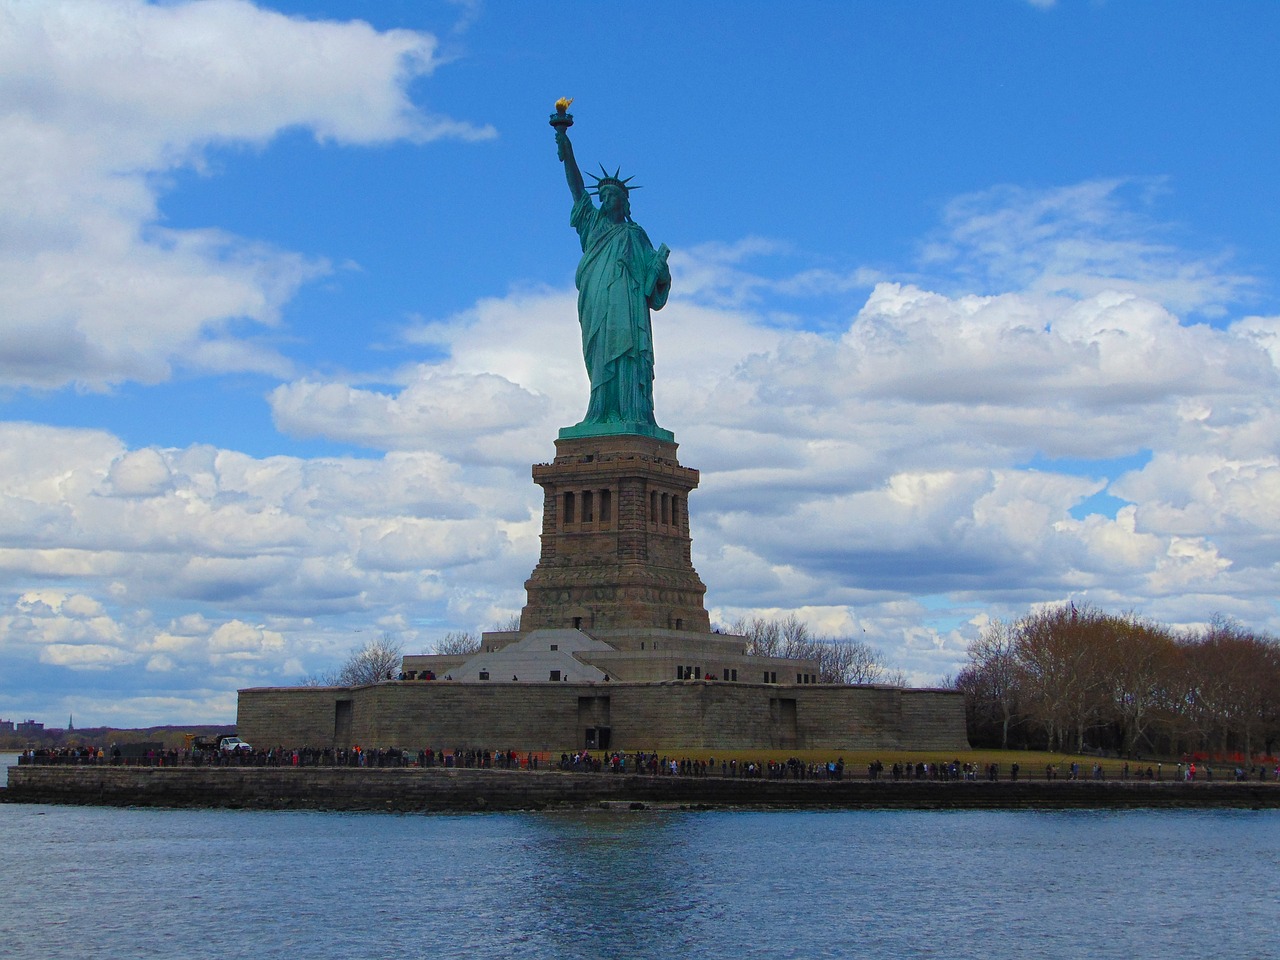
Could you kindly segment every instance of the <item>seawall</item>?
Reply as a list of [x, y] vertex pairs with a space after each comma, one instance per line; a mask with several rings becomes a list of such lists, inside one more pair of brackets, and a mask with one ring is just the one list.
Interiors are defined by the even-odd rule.
[[1280, 808], [1280, 783], [1198, 783], [1131, 781], [897, 781], [883, 780], [801, 781], [484, 770], [424, 769], [46, 766], [33, 765], [10, 768], [8, 790], [0, 790], [0, 802], [193, 808], [294, 809], [404, 812], [555, 809], [605, 806], [899, 809]]

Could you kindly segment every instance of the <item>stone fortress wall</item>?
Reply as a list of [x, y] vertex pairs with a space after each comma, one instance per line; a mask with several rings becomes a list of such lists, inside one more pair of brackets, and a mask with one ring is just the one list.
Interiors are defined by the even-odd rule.
[[963, 699], [953, 691], [876, 686], [788, 685], [675, 680], [652, 683], [528, 683], [392, 682], [353, 688], [255, 688], [240, 691], [237, 733], [256, 747], [285, 746], [339, 747], [468, 748], [563, 751], [572, 749], [663, 750], [962, 750], [967, 748]]

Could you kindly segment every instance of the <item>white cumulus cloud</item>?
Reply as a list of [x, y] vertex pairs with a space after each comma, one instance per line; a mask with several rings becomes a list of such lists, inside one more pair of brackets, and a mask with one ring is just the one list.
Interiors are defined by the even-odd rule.
[[212, 228], [173, 230], [159, 222], [156, 202], [167, 172], [200, 164], [210, 145], [263, 144], [285, 129], [306, 128], [321, 140], [352, 144], [490, 135], [491, 131], [423, 112], [408, 98], [406, 83], [433, 71], [440, 61], [433, 36], [406, 30], [376, 31], [363, 22], [308, 22], [234, 0], [156, 4], [133, 0], [0, 4], [0, 137], [6, 145], [0, 164], [0, 385], [100, 389], [129, 379], [151, 384], [168, 378], [176, 364], [214, 372], [234, 370], [286, 374], [289, 364], [236, 324], [258, 331], [277, 323], [281, 307], [302, 283], [327, 269], [326, 265]]

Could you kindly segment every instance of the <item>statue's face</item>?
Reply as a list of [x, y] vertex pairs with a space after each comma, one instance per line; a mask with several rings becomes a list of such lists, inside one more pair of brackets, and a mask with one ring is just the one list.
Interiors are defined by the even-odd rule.
[[617, 219], [625, 215], [626, 197], [623, 191], [614, 185], [607, 185], [600, 189], [599, 195], [602, 211], [612, 219]]

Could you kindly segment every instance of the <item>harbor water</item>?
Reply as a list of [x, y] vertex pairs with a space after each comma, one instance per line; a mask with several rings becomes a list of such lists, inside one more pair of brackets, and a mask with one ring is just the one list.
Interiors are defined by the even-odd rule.
[[539, 958], [949, 957], [1128, 958], [1143, 956], [1267, 958], [1280, 957], [1280, 811], [975, 812], [849, 811], [618, 811], [508, 814], [414, 815], [127, 809], [0, 804], [0, 955], [17, 960], [144, 958]]

